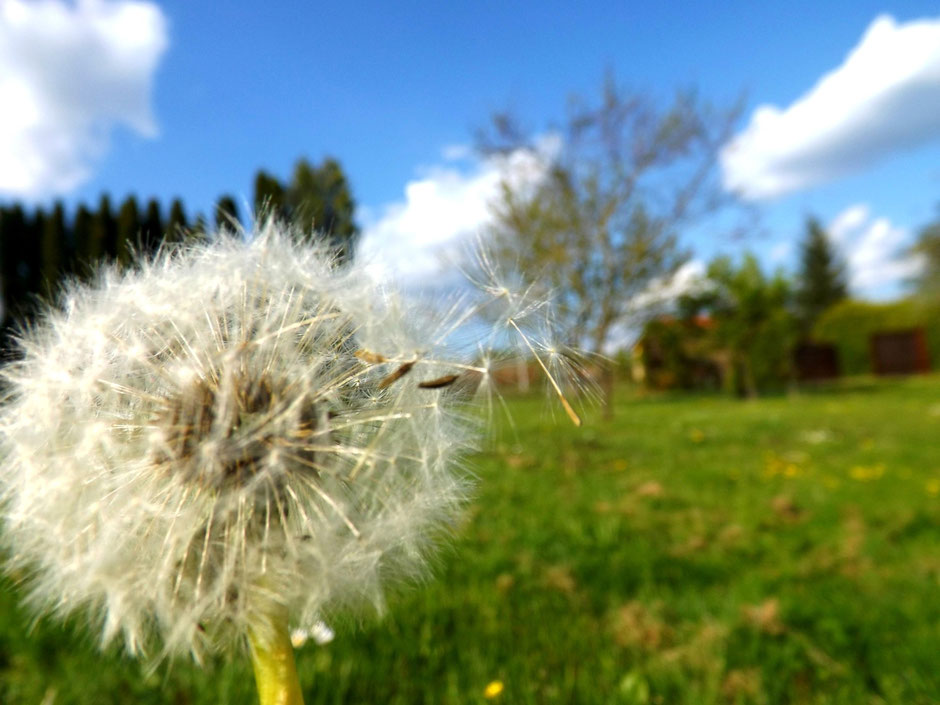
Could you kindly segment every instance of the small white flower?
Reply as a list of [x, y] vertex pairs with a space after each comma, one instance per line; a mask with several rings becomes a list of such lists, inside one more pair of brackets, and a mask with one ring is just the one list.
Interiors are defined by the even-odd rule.
[[[162, 644], [161, 655], [189, 651], [196, 657], [243, 641], [244, 634], [280, 609], [295, 626], [315, 624], [332, 609], [365, 601], [380, 602], [385, 579], [419, 574], [436, 529], [451, 523], [468, 489], [458, 461], [475, 440], [480, 426], [462, 402], [486, 374], [478, 346], [465, 356], [447, 346], [479, 311], [478, 305], [459, 301], [449, 308], [429, 308], [372, 281], [360, 265], [335, 268], [322, 248], [299, 241], [270, 221], [246, 240], [227, 237], [165, 253], [129, 272], [103, 271], [94, 286], [72, 285], [58, 308], [21, 336], [22, 358], [3, 371], [8, 398], [0, 413], [4, 470], [0, 478], [6, 541], [13, 566], [26, 581], [34, 608], [62, 616], [87, 609], [101, 626], [105, 644], [121, 634], [132, 652]], [[540, 308], [528, 297], [514, 298], [503, 292], [501, 324], [512, 333]], [[527, 349], [549, 350], [548, 344], [523, 338]]]
[[331, 627], [321, 620], [317, 620], [309, 629], [301, 627], [291, 630], [290, 635], [291, 642], [294, 648], [301, 648], [311, 637], [317, 645], [324, 645], [332, 642], [335, 637], [335, 633]]

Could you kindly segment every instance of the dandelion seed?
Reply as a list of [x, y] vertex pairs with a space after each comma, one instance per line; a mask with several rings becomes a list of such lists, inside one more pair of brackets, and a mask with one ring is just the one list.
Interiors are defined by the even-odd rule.
[[[362, 266], [335, 267], [323, 248], [304, 243], [271, 220], [247, 237], [226, 236], [159, 255], [126, 273], [104, 269], [93, 286], [74, 284], [66, 291], [61, 309], [50, 310], [20, 337], [21, 359], [2, 370], [7, 397], [0, 413], [0, 449], [6, 461], [0, 484], [5, 541], [12, 566], [27, 577], [28, 600], [37, 611], [64, 616], [83, 610], [100, 626], [102, 644], [121, 638], [131, 652], [165, 656], [189, 652], [199, 661], [208, 654], [249, 643], [263, 702], [301, 702], [292, 663], [289, 625], [316, 625], [323, 615], [360, 602], [380, 604], [387, 581], [421, 574], [436, 533], [452, 524], [469, 487], [460, 461], [481, 430], [465, 406], [474, 385], [450, 384], [460, 376], [483, 375], [478, 346], [461, 355], [447, 340], [493, 301], [485, 298], [430, 316], [424, 306], [371, 280]], [[528, 350], [549, 344], [513, 323]], [[414, 381], [411, 369], [434, 370], [431, 382]], [[508, 316], [519, 316], [519, 302], [510, 303]], [[509, 320], [487, 311], [487, 320]]]
[[411, 371], [415, 364], [415, 361], [404, 363], [397, 367], [394, 371], [379, 382], [378, 387], [380, 389], [385, 389]]
[[387, 358], [379, 354], [373, 353], [369, 351], [360, 349], [354, 353], [356, 357], [366, 362], [376, 364], [387, 362]]
[[431, 380], [425, 381], [418, 383], [418, 387], [424, 389], [437, 389], [449, 386], [456, 382], [460, 375], [450, 374], [452, 375], [447, 375]]

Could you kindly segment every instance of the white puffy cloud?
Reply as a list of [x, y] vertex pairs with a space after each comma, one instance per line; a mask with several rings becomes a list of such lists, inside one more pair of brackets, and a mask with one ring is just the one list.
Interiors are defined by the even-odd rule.
[[77, 0], [76, 4], [58, 0], [0, 0], [0, 107], [0, 193], [31, 197], [68, 191], [88, 178], [94, 161], [106, 151], [111, 127], [121, 124], [150, 138], [158, 131], [150, 107], [151, 86], [156, 67], [167, 46], [167, 21], [158, 6], [151, 2], [123, 0]]
[[672, 275], [654, 278], [645, 289], [633, 297], [628, 307], [627, 315], [613, 326], [603, 350], [604, 354], [612, 355], [634, 344], [641, 334], [645, 321], [658, 314], [673, 311], [680, 296], [703, 293], [710, 286], [705, 276], [707, 269], [705, 262], [692, 259], [680, 266]]
[[631, 308], [644, 315], [652, 308], [671, 305], [683, 295], [699, 292], [708, 285], [705, 281], [706, 265], [702, 260], [690, 260], [678, 268], [672, 275], [653, 279], [647, 288], [633, 299]]
[[836, 244], [844, 246], [848, 237], [864, 225], [870, 216], [870, 208], [865, 204], [855, 204], [845, 209], [835, 217], [829, 225], [827, 232]]
[[[469, 168], [460, 168], [451, 164], [439, 165], [426, 169], [421, 177], [406, 183], [402, 200], [382, 206], [376, 215], [369, 210], [360, 213], [360, 219], [365, 221], [361, 243], [356, 255], [367, 260], [372, 267], [387, 274], [414, 280], [428, 281], [443, 274], [443, 264], [448, 257], [455, 258], [468, 239], [480, 234], [491, 221], [491, 205], [497, 196], [501, 180], [508, 179], [516, 186], [537, 183], [543, 176], [546, 162], [544, 158], [559, 148], [557, 138], [547, 137], [540, 141], [538, 153], [519, 150], [504, 157], [474, 161]], [[470, 152], [450, 145], [445, 150], [444, 161], [467, 160]]]
[[725, 188], [753, 200], [770, 198], [826, 182], [870, 166], [886, 156], [940, 137], [940, 18], [917, 20], [901, 24], [884, 14], [875, 19], [839, 67], [823, 76], [810, 91], [783, 110], [767, 104], [756, 108], [747, 127], [724, 147], [720, 156]]
[[772, 264], [777, 265], [783, 262], [791, 255], [793, 248], [793, 243], [788, 241], [783, 241], [773, 245], [769, 253], [769, 260]]
[[828, 232], [844, 254], [848, 270], [850, 288], [858, 294], [875, 298], [896, 294], [898, 289], [906, 281], [916, 275], [923, 263], [919, 258], [910, 254], [910, 234], [907, 229], [893, 224], [885, 217], [873, 217], [867, 204], [856, 204], [842, 211], [828, 226]]

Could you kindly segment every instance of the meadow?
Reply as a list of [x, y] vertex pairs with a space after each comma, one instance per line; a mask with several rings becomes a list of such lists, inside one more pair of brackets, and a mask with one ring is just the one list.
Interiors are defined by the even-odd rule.
[[[613, 422], [591, 412], [581, 429], [548, 415], [543, 398], [509, 399], [513, 422], [471, 464], [479, 480], [474, 500], [437, 559], [431, 581], [392, 593], [385, 617], [335, 621], [336, 640], [322, 647], [310, 641], [296, 653], [307, 705], [350, 703], [450, 705], [493, 702], [524, 704], [766, 703], [923, 704], [940, 701], [940, 376], [884, 381], [857, 379], [839, 385], [750, 402], [712, 396], [646, 396], [622, 389]], [[58, 705], [253, 703], [256, 697], [248, 660], [201, 669], [187, 663], [164, 664], [151, 673], [113, 649], [101, 655], [81, 624], [31, 623], [10, 580], [0, 584], [0, 703]]]

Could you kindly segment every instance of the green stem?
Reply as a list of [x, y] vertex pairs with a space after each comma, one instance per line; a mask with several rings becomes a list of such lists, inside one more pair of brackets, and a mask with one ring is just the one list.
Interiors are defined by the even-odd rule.
[[286, 613], [271, 614], [269, 624], [266, 629], [250, 630], [249, 637], [251, 655], [259, 697], [260, 705], [303, 705], [303, 700], [295, 665], [293, 647], [289, 636]]

